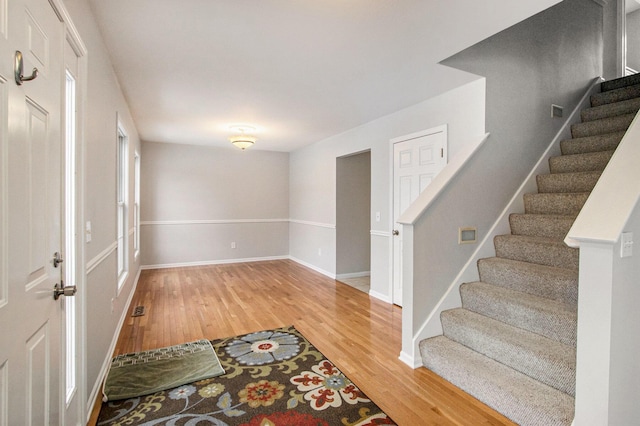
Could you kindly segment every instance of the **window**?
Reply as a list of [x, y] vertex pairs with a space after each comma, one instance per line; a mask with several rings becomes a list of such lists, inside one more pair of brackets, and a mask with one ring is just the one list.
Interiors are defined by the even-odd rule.
[[[76, 212], [77, 208], [76, 191], [76, 169], [77, 165], [76, 156], [77, 143], [76, 136], [76, 80], [71, 72], [67, 68], [66, 72], [65, 99], [65, 187], [64, 203], [65, 208], [64, 281], [67, 285], [77, 285], [76, 268], [77, 247], [76, 240]], [[77, 365], [76, 355], [77, 351], [76, 343], [77, 333], [76, 308], [76, 301], [75, 297], [64, 298], [65, 326], [65, 356], [66, 362], [65, 385], [66, 404], [70, 403], [75, 394], [77, 387], [77, 379], [76, 375]]]
[[134, 250], [134, 256], [138, 258], [140, 251], [140, 155], [135, 151], [134, 158], [134, 199], [133, 210], [134, 232], [133, 242]]
[[118, 122], [117, 133], [117, 161], [116, 184], [117, 208], [117, 265], [118, 289], [119, 291], [126, 281], [128, 269], [128, 224], [127, 215], [128, 205], [127, 201], [128, 175], [128, 138], [122, 126]]

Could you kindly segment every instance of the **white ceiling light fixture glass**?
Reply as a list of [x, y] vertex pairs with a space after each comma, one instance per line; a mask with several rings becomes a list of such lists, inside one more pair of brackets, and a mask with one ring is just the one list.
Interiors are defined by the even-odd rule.
[[230, 135], [229, 139], [232, 144], [242, 150], [244, 150], [254, 145], [257, 139], [255, 137], [246, 133], [255, 131], [255, 128], [253, 126], [243, 125], [234, 125], [229, 128], [239, 134], [231, 136]]

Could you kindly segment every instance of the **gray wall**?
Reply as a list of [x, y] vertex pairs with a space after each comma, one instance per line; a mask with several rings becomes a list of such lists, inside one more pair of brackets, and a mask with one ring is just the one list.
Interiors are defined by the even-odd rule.
[[336, 273], [338, 277], [350, 274], [356, 274], [364, 276], [370, 272], [370, 260], [371, 252], [370, 233], [371, 225], [370, 221], [371, 201], [371, 153], [369, 151], [362, 153], [338, 158], [336, 166], [337, 177], [336, 182]]
[[[86, 385], [89, 393], [98, 389], [101, 369], [107, 359], [111, 358], [110, 346], [118, 330], [118, 323], [122, 316], [139, 270], [139, 259], [134, 257], [133, 238], [129, 237], [129, 272], [127, 281], [118, 294], [117, 286], [115, 250], [110, 250], [116, 240], [116, 163], [117, 119], [123, 125], [129, 138], [129, 206], [133, 205], [134, 185], [133, 157], [135, 151], [140, 149], [139, 139], [125, 99], [121, 92], [106, 49], [90, 8], [86, 0], [64, 0], [65, 5], [89, 52], [86, 76], [81, 76], [86, 82], [85, 125], [82, 137], [84, 153], [84, 174], [83, 179], [85, 220], [92, 222], [92, 241], [84, 246], [86, 263], [96, 265], [86, 276], [85, 288], [80, 288], [86, 304], [86, 332], [84, 344], [87, 352], [87, 366]], [[129, 226], [133, 227], [133, 209], [129, 208]], [[88, 400], [89, 408], [94, 400]]]
[[253, 150], [241, 151], [231, 146], [227, 149], [201, 146], [145, 142], [142, 151], [141, 193], [142, 229], [142, 266], [153, 266], [215, 263], [223, 261], [285, 257], [289, 254], [289, 153]]
[[591, 0], [565, 0], [565, 1], [446, 60], [444, 64], [485, 77], [487, 86], [486, 127], [491, 136], [473, 159], [418, 221], [414, 229], [414, 333], [444, 294], [475, 249], [476, 245], [457, 245], [458, 228], [464, 226], [477, 226], [478, 238], [482, 239], [559, 129], [561, 121], [550, 118], [551, 103], [564, 106], [567, 114], [575, 107], [591, 81], [602, 73], [602, 32], [603, 8]]
[[628, 14], [627, 15], [626, 27], [627, 37], [627, 66], [637, 71], [640, 71], [640, 9]]
[[[448, 144], [450, 161], [469, 144], [476, 142], [484, 135], [485, 81], [479, 77], [473, 82], [441, 95], [293, 152], [290, 158], [290, 214], [292, 221], [290, 229], [290, 253], [292, 258], [328, 275], [336, 274], [336, 158], [350, 154], [371, 150], [371, 208], [370, 212], [371, 236], [371, 294], [383, 300], [391, 300], [391, 210], [391, 186], [392, 150], [390, 139], [435, 127], [444, 124], [448, 124]], [[376, 212], [380, 212], [380, 221], [376, 220]]]

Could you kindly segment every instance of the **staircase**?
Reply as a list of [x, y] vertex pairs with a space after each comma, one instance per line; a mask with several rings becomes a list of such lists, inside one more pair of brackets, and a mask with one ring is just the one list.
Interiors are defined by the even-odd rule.
[[441, 319], [444, 334], [420, 342], [423, 365], [519, 424], [526, 425], [571, 425], [574, 415], [578, 277], [579, 250], [566, 246], [563, 240], [640, 106], [640, 73], [633, 76], [602, 83], [601, 92], [591, 97], [592, 107], [581, 111], [582, 122], [572, 125], [572, 139], [561, 142], [562, 155], [549, 160], [550, 173], [537, 176], [538, 192], [524, 195], [525, 212], [510, 214], [511, 234], [496, 236], [494, 240], [496, 257], [481, 259], [478, 263], [480, 281], [462, 284], [460, 288], [462, 307], [442, 312]]

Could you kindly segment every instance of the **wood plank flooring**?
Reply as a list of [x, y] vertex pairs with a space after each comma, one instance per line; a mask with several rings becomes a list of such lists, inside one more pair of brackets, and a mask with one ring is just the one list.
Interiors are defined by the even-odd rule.
[[[121, 331], [116, 349], [116, 354], [138, 351], [182, 343], [203, 338], [215, 339], [288, 325], [293, 325], [315, 346], [331, 360], [392, 418], [401, 425], [514, 425], [509, 420], [458, 389], [425, 368], [412, 369], [398, 359], [401, 348], [401, 308], [377, 300], [354, 288], [324, 276], [289, 260], [273, 261], [143, 271], [131, 304], [129, 315], [139, 304], [147, 309], [144, 316], [128, 317]], [[89, 424], [94, 424], [99, 410], [97, 405]]]

